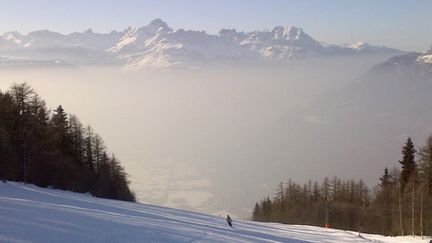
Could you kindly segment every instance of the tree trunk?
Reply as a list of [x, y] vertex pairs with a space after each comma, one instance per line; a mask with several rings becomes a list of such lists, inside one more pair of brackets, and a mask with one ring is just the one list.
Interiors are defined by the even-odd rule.
[[403, 224], [402, 217], [402, 213], [401, 198], [401, 192], [399, 189], [399, 217], [400, 221], [401, 235], [404, 236]]
[[421, 195], [421, 200], [420, 215], [420, 231], [422, 239], [423, 239], [423, 192]]
[[413, 181], [412, 200], [412, 210], [411, 214], [413, 215], [411, 215], [412, 221], [411, 229], [412, 231], [412, 235], [414, 238], [415, 234], [415, 224], [414, 220], [415, 216], [415, 202], [414, 204], [415, 196], [415, 184]]
[[325, 212], [325, 228], [329, 228], [328, 219], [328, 206], [326, 203]]

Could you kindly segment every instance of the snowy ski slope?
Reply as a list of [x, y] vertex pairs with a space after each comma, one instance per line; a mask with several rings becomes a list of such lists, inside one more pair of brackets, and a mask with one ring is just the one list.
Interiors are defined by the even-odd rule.
[[347, 242], [429, 242], [425, 239], [406, 237], [388, 237], [364, 234], [359, 238], [358, 233], [310, 226], [290, 225], [285, 225], [274, 223], [260, 223], [233, 219], [234, 228], [228, 227], [225, 218], [157, 206], [94, 198], [90, 195], [74, 193], [64, 191], [39, 188], [35, 186], [12, 182], [0, 183], [0, 242]]

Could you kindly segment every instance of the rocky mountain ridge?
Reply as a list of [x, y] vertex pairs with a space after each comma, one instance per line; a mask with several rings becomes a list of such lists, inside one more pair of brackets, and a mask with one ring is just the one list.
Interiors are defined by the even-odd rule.
[[248, 32], [239, 32], [234, 29], [223, 29], [216, 35], [209, 34], [204, 31], [183, 30], [183, 29], [174, 30], [166, 23], [160, 19], [155, 19], [149, 24], [140, 28], [131, 28], [121, 31], [114, 31], [104, 34], [96, 33], [89, 29], [83, 32], [77, 32], [65, 35], [47, 30], [34, 31], [24, 35], [17, 32], [7, 32], [0, 36], [0, 53], [4, 60], [20, 58], [45, 62], [55, 60], [62, 63], [75, 64], [118, 64], [140, 69], [145, 68], [160, 69], [176, 67], [183, 67], [188, 68], [198, 66], [202, 63], [227, 62], [281, 62], [293, 59], [316, 57], [339, 56], [388, 53], [399, 53], [400, 51], [382, 46], [375, 46], [362, 42], [350, 45], [326, 44], [317, 41], [307, 34], [300, 28], [293, 26], [277, 26], [273, 28]]

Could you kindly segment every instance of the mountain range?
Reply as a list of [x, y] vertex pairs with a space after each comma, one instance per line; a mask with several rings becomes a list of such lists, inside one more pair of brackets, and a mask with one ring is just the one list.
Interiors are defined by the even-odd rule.
[[[383, 133], [382, 127], [395, 128], [388, 133], [403, 131], [414, 136], [423, 137], [430, 134], [432, 118], [429, 105], [432, 101], [432, 48], [420, 53], [413, 52], [394, 56], [372, 68], [342, 88], [325, 94], [315, 100], [309, 109], [305, 109], [305, 113], [313, 114], [314, 117], [319, 117], [321, 121], [331, 124], [335, 124], [339, 127], [348, 120], [351, 125], [356, 124], [364, 130], [372, 130], [378, 128], [378, 132]], [[395, 138], [397, 135], [392, 134]]]
[[[65, 65], [112, 64], [124, 65], [131, 68], [141, 68], [161, 69], [177, 67], [190, 68], [199, 67], [202, 63], [251, 62], [282, 62], [293, 59], [315, 57], [338, 56], [386, 53], [401, 53], [397, 50], [383, 46], [376, 46], [361, 42], [354, 44], [329, 44], [317, 41], [307, 34], [300, 28], [292, 26], [278, 26], [273, 28], [248, 32], [239, 32], [234, 29], [222, 29], [217, 35], [209, 34], [203, 31], [196, 31], [179, 29], [175, 31], [159, 18], [140, 28], [129, 28], [123, 31], [112, 31], [105, 34], [95, 33], [90, 29], [83, 32], [77, 32], [65, 35], [47, 30], [34, 31], [24, 35], [18, 32], [7, 32], [0, 36], [0, 65], [27, 65], [42, 64]], [[427, 60], [431, 61], [430, 55]]]

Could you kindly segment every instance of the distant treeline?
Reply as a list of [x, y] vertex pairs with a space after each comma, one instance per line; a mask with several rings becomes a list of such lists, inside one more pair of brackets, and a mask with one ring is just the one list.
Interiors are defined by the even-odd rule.
[[28, 84], [14, 84], [7, 92], [0, 92], [0, 176], [2, 180], [20, 181], [37, 185], [43, 187], [50, 187], [78, 192], [90, 192], [93, 196], [131, 201], [135, 201], [135, 197], [128, 185], [127, 175], [117, 158], [113, 155], [109, 155], [100, 136], [93, 131], [91, 127], [84, 127], [76, 116], [67, 114], [60, 105], [51, 113], [47, 108], [45, 103]]
[[393, 168], [390, 172], [386, 167], [383, 174], [379, 179], [380, 183], [371, 190], [366, 185], [363, 181], [342, 180], [337, 177], [330, 179], [326, 177], [321, 183], [309, 181], [302, 186], [290, 180], [286, 183], [279, 183], [273, 198], [268, 197], [256, 203], [252, 216], [253, 221], [276, 222], [291, 224], [303, 224], [329, 227], [349, 230], [387, 235], [404, 235], [408, 234], [425, 235], [432, 235], [432, 137], [431, 135], [417, 153], [411, 138], [408, 139], [402, 149], [402, 158], [399, 162], [402, 168]]

